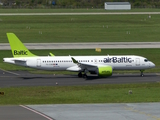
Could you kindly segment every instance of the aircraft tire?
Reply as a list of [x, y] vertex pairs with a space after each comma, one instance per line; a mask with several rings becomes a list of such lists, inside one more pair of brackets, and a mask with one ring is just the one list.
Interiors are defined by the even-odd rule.
[[78, 74], [79, 79], [80, 78], [82, 77], [82, 73], [80, 71]]
[[143, 71], [145, 70], [140, 70], [141, 74], [140, 76], [143, 77], [144, 76]]
[[83, 77], [86, 81], [87, 80], [88, 76], [85, 74], [84, 73]]

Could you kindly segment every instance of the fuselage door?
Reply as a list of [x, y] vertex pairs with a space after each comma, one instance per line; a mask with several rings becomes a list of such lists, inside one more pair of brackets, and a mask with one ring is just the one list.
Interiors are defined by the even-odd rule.
[[94, 59], [94, 63], [97, 64], [97, 59]]
[[136, 58], [136, 66], [140, 66], [140, 59], [138, 58]]
[[37, 67], [41, 67], [41, 59], [37, 59]]

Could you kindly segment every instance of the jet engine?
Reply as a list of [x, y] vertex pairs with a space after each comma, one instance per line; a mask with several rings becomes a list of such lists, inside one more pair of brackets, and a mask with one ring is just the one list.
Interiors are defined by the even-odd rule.
[[104, 77], [108, 76], [112, 76], [112, 67], [110, 66], [101, 66], [97, 68], [96, 73], [99, 75], [97, 76], [103, 77], [104, 75]]

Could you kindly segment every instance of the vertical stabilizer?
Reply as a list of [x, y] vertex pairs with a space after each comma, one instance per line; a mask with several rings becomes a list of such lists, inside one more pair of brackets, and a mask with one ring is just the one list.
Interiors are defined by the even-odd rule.
[[13, 57], [31, 57], [36, 56], [30, 52], [18, 38], [14, 33], [7, 33], [7, 35], [10, 45], [12, 51]]

